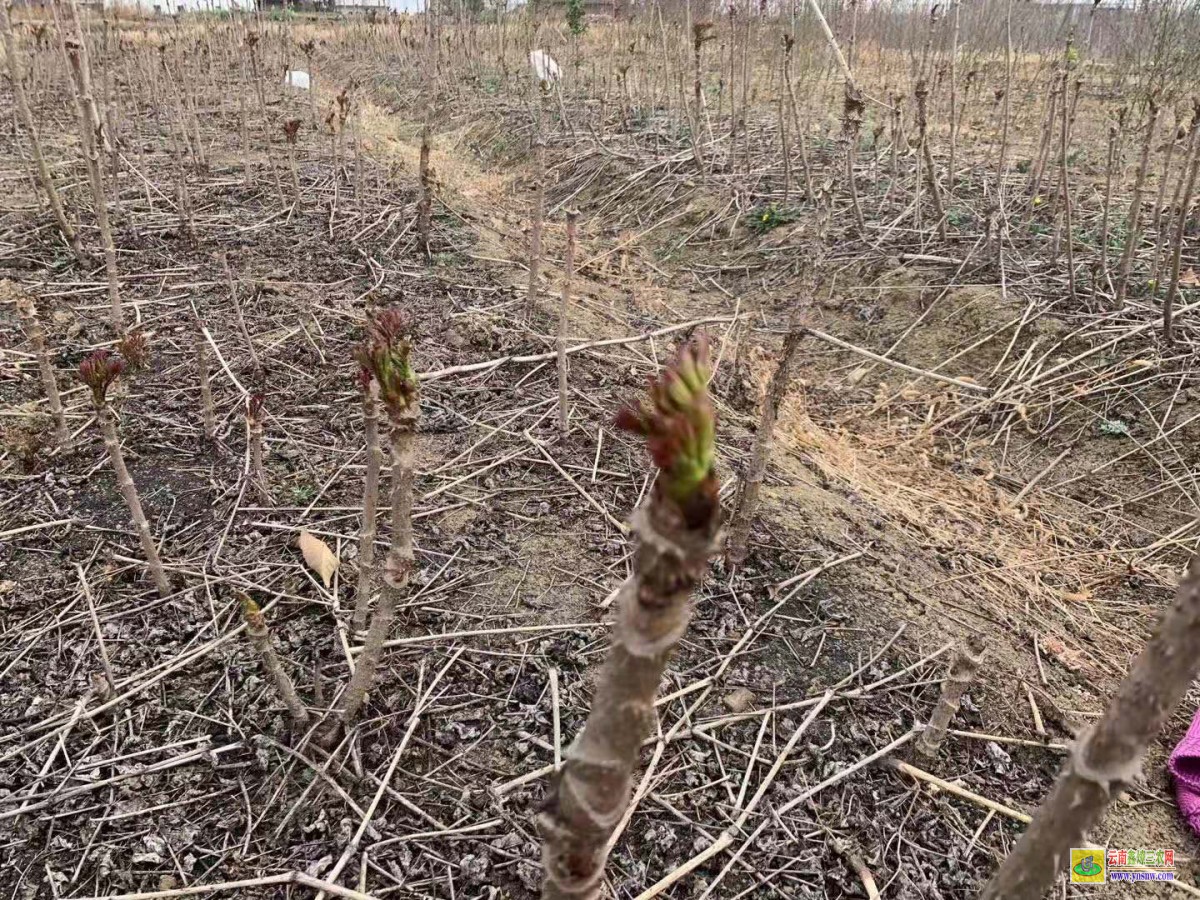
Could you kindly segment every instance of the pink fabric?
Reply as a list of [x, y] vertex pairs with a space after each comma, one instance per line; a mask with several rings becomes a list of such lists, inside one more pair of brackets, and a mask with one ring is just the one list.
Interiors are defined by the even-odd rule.
[[1177, 805], [1181, 813], [1194, 833], [1200, 836], [1200, 710], [1197, 710], [1186, 734], [1173, 751], [1168, 763], [1169, 771], [1174, 775]]

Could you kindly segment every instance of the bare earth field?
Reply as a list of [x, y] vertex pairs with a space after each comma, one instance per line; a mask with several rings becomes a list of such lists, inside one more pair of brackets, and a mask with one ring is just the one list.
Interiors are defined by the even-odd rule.
[[[313, 888], [270, 880], [293, 871], [336, 882], [345, 897], [535, 897], [542, 877], [535, 826], [558, 756], [582, 725], [630, 553], [624, 523], [651, 483], [645, 450], [612, 422], [685, 337], [703, 329], [713, 343], [721, 496], [732, 505], [782, 336], [796, 307], [811, 330], [783, 409], [747, 564], [731, 573], [718, 560], [695, 600], [694, 620], [661, 690], [634, 801], [607, 868], [612, 896], [636, 898], [733, 828], [730, 847], [661, 889], [664, 897], [974, 897], [1043, 798], [1075, 733], [1098, 718], [1167, 601], [1196, 539], [1200, 381], [1193, 368], [1195, 289], [1184, 284], [1174, 347], [1161, 342], [1153, 287], [1116, 302], [1098, 261], [1111, 72], [1090, 68], [1080, 96], [1073, 177], [1078, 286], [1070, 297], [1053, 213], [1024, 193], [1044, 114], [1040, 63], [1017, 67], [1004, 253], [990, 251], [998, 109], [990, 87], [967, 99], [944, 237], [911, 219], [918, 152], [893, 152], [885, 110], [869, 106], [855, 165], [868, 232], [855, 234], [849, 197], [821, 173], [836, 172], [840, 80], [810, 60], [801, 76], [814, 194], [779, 161], [775, 33], [762, 26], [763, 54], [740, 138], [715, 109], [705, 171], [669, 99], [683, 89], [654, 67], [658, 24], [592, 27], [581, 47], [546, 29], [569, 77], [543, 99], [529, 82], [524, 34], [446, 27], [436, 80], [421, 74], [421, 26], [215, 20], [126, 22], [92, 54], [119, 151], [110, 204], [125, 313], [151, 334], [152, 365], [118, 390], [120, 438], [172, 584], [169, 598], [155, 595], [75, 367], [88, 350], [111, 344], [105, 276], [64, 62], [21, 27], [43, 147], [94, 260], [77, 264], [30, 179], [28, 136], [6, 126], [0, 136], [0, 275], [37, 297], [75, 445], [55, 448], [31, 346], [9, 295], [0, 317], [0, 897], [139, 896], [238, 881], [216, 897], [313, 896]], [[265, 609], [278, 650], [304, 701], [319, 712], [344, 682], [359, 638], [350, 631], [365, 456], [354, 352], [368, 311], [394, 304], [412, 313], [422, 394], [414, 520], [418, 569], [363, 718], [329, 753], [295, 731], [246, 634], [235, 591], [249, 592]], [[1146, 760], [1144, 779], [1114, 801], [1092, 844], [1176, 849], [1180, 880], [1194, 884], [1196, 843], [1179, 820], [1163, 763], [1200, 697], [1195, 691]], [[939, 757], [917, 757], [907, 739], [928, 719], [956, 644], [982, 633], [989, 653]], [[570, 430], [558, 431], [555, 351], [566, 208], [582, 214], [569, 316]], [[433, 105], [434, 233], [428, 258], [414, 234], [420, 124]], [[267, 497], [247, 477], [244, 387], [264, 393]], [[548, 209], [539, 298], [529, 309], [527, 229], [537, 180]], [[888, 97], [909, 64], [864, 45], [858, 67], [869, 95]], [[203, 342], [211, 367], [219, 439], [203, 441], [194, 355]], [[341, 561], [329, 586], [305, 564], [296, 542], [302, 528], [323, 539]], [[313, 70], [314, 96], [277, 84], [278, 63]], [[1122, 221], [1136, 158], [1131, 137], [1113, 205]], [[545, 172], [534, 167], [531, 109], [544, 105]], [[295, 197], [280, 123], [299, 118]], [[352, 112], [338, 140], [323, 122], [345, 88]], [[905, 775], [887, 760], [902, 759], [971, 795]], [[254, 65], [269, 75], [253, 80], [245, 32], [262, 33]], [[630, 57], [647, 83], [612, 75]], [[803, 271], [821, 246], [816, 291]], [[1190, 223], [1183, 266], [1198, 262]], [[15, 100], [7, 82], [0, 92], [7, 123]], [[350, 865], [329, 874], [357, 838]]]

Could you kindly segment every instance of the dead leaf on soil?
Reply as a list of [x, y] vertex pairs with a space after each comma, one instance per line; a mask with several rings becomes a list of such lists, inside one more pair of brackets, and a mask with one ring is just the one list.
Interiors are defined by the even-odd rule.
[[1067, 668], [1076, 672], [1081, 671], [1084, 667], [1083, 655], [1077, 650], [1067, 647], [1063, 641], [1054, 637], [1042, 638], [1041, 646]]
[[298, 543], [306, 564], [319, 575], [326, 588], [330, 587], [332, 577], [339, 564], [339, 560], [326, 543], [306, 530], [302, 530], [299, 537]]
[[755, 695], [744, 686], [735, 690], [723, 698], [723, 702], [728, 709], [735, 714], [744, 712], [751, 708], [755, 700]]
[[1179, 277], [1179, 283], [1184, 286], [1196, 286], [1200, 285], [1200, 278], [1192, 267], [1188, 267]]

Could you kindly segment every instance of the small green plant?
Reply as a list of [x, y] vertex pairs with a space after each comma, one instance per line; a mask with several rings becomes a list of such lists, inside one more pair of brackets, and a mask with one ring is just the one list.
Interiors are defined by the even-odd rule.
[[587, 25], [585, 19], [586, 14], [583, 0], [566, 0], [566, 22], [571, 34], [577, 37], [583, 34], [587, 30]]
[[293, 505], [304, 505], [310, 503], [317, 495], [317, 490], [314, 485], [307, 483], [303, 483], [290, 488], [289, 497]]
[[800, 216], [800, 210], [794, 207], [781, 208], [772, 203], [766, 206], [757, 207], [751, 211], [747, 218], [746, 223], [749, 228], [757, 234], [763, 235], [783, 225], [797, 221]]
[[1099, 424], [1099, 429], [1100, 433], [1107, 436], [1120, 437], [1130, 437], [1130, 432], [1129, 427], [1124, 421], [1117, 419], [1103, 419]]
[[435, 267], [446, 268], [453, 268], [460, 267], [466, 263], [461, 253], [453, 252], [439, 252], [432, 255], [432, 262]]

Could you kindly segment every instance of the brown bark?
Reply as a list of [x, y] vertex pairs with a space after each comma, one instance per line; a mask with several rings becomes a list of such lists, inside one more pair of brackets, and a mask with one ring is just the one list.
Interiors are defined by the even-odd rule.
[[947, 728], [960, 708], [962, 698], [972, 682], [985, 654], [985, 647], [980, 636], [973, 634], [959, 650], [942, 685], [942, 691], [937, 705], [928, 724], [917, 740], [916, 747], [918, 752], [925, 756], [935, 756], [944, 740]]
[[271, 677], [293, 720], [302, 728], [306, 727], [310, 720], [309, 712], [300, 699], [291, 679], [283, 669], [281, 662], [274, 648], [264, 615], [255, 603], [246, 596], [243, 600], [244, 617], [247, 627], [247, 635], [255, 649], [262, 658], [264, 668]]
[[688, 528], [678, 508], [664, 494], [660, 480], [646, 504], [635, 512], [631, 525], [639, 540], [632, 574], [620, 590], [612, 648], [598, 682], [587, 724], [565, 754], [565, 761], [547, 809], [539, 817], [538, 824], [543, 836], [543, 900], [589, 900], [600, 897], [607, 842], [629, 803], [632, 776], [642, 742], [654, 720], [654, 700], [664, 669], [690, 620], [690, 594], [706, 571], [709, 558], [715, 553], [720, 522], [719, 504], [712, 504], [707, 517]]
[[167, 597], [171, 590], [135, 486], [126, 466], [121, 449], [111, 406], [105, 402], [97, 410], [97, 419], [106, 449], [116, 476], [118, 488], [131, 514], [133, 523], [137, 531], [152, 579], [160, 596]]
[[1194, 557], [1170, 607], [1162, 616], [1155, 632], [1110, 703], [1102, 720], [1078, 737], [1052, 791], [1019, 841], [985, 888], [980, 900], [1037, 900], [1066, 869], [1070, 851], [1099, 820], [1110, 801], [1130, 785], [1140, 772], [1142, 757], [1150, 742], [1156, 737], [1200, 671], [1200, 562]]
[[363, 396], [363, 412], [366, 452], [366, 468], [363, 503], [363, 520], [357, 557], [358, 575], [355, 606], [352, 618], [352, 626], [355, 631], [361, 631], [366, 627], [368, 611], [374, 578], [374, 544], [376, 537], [376, 525], [379, 479], [381, 460], [379, 441], [377, 386], [373, 378]]

